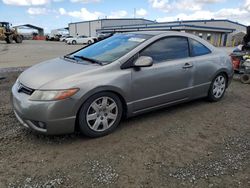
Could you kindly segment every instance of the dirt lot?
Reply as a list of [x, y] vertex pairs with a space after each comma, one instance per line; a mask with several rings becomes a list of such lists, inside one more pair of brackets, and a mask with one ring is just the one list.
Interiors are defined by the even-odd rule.
[[4, 74], [8, 77], [0, 82], [0, 187], [158, 187], [250, 187], [250, 100], [249, 96], [250, 86], [234, 81], [221, 102], [215, 103], [209, 103], [204, 100], [200, 100], [158, 111], [123, 121], [117, 131], [106, 137], [95, 139], [89, 139], [76, 134], [53, 137], [37, 135], [22, 127], [14, 117], [10, 103], [10, 90], [19, 72]]
[[41, 41], [24, 40], [23, 43], [19, 44], [14, 43], [12, 44], [7, 44], [3, 41], [0, 41], [0, 68], [17, 67], [21, 67], [30, 66], [40, 62], [60, 56], [61, 56], [76, 50], [82, 47], [82, 45], [68, 45], [63, 42]]

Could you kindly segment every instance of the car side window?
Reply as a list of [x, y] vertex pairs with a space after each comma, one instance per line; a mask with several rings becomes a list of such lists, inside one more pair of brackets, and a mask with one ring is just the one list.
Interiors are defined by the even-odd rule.
[[211, 53], [211, 51], [205, 46], [201, 43], [193, 39], [189, 39], [190, 43], [190, 49], [191, 55], [192, 57], [204, 55]]
[[178, 59], [189, 57], [189, 52], [188, 39], [185, 37], [169, 37], [158, 40], [143, 50], [140, 54], [140, 56], [149, 56], [153, 58], [154, 63], [159, 63], [165, 61], [173, 60]]

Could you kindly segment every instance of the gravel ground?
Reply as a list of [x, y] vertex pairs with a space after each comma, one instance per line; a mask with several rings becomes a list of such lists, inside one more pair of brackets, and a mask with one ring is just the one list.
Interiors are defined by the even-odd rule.
[[217, 103], [209, 103], [203, 99], [157, 111], [123, 121], [116, 131], [112, 134], [98, 139], [90, 139], [83, 137], [77, 133], [63, 136], [44, 136], [36, 134], [22, 127], [15, 118], [10, 105], [10, 90], [19, 72], [2, 72], [1, 76], [6, 78], [0, 80], [0, 187], [40, 188], [65, 187], [160, 187], [226, 187], [243, 187], [250, 187], [250, 90], [250, 86], [242, 84], [236, 80], [233, 81], [223, 100]]

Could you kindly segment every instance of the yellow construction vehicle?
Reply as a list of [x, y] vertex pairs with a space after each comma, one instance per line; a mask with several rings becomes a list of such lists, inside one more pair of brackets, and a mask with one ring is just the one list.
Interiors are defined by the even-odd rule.
[[12, 43], [14, 41], [17, 43], [22, 43], [23, 38], [19, 33], [18, 35], [17, 29], [15, 29], [11, 28], [9, 23], [7, 22], [0, 22], [0, 40], [4, 40], [8, 43]]

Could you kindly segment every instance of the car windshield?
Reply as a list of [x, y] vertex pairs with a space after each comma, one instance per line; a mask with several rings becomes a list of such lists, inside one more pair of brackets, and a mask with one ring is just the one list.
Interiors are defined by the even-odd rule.
[[152, 35], [140, 34], [116, 34], [111, 37], [99, 42], [89, 46], [77, 52], [70, 55], [72, 58], [75, 57], [80, 57], [80, 56], [93, 59], [102, 62], [103, 64], [107, 64], [112, 62], [118, 59], [139, 45], [146, 40], [152, 37]]

